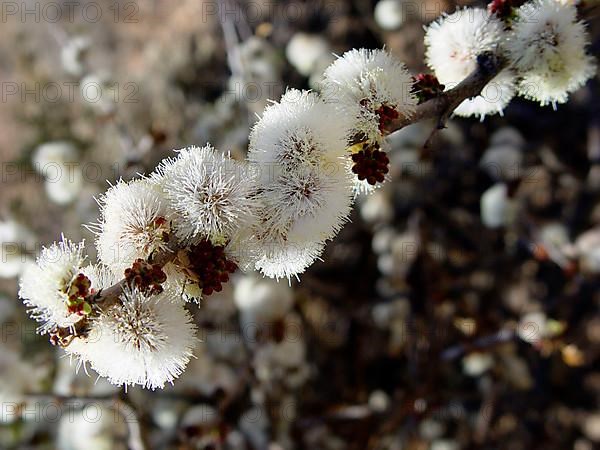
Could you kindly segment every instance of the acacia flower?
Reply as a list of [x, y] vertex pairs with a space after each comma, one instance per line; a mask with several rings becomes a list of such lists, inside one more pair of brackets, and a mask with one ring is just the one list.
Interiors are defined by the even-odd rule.
[[192, 349], [195, 343], [195, 329], [191, 317], [181, 302], [172, 301], [167, 291], [157, 295], [145, 294], [136, 288], [125, 286], [120, 297], [121, 302], [100, 313], [98, 317], [91, 321], [89, 333], [84, 337], [76, 337], [66, 349], [67, 352], [79, 358], [81, 362], [90, 364], [93, 370], [113, 384], [120, 386], [139, 385], [149, 389], [163, 388], [166, 382], [170, 383], [181, 374], [192, 356]]
[[116, 272], [120, 274], [138, 259], [146, 259], [154, 252], [166, 250], [169, 239], [170, 225], [167, 215], [166, 201], [158, 187], [147, 179], [140, 179], [129, 182], [120, 181], [109, 189], [98, 201], [100, 208], [100, 222], [87, 227], [97, 234], [95, 243], [97, 248], [100, 261], [110, 267]]
[[89, 306], [84, 306], [89, 287], [81, 270], [86, 257], [84, 253], [84, 243], [75, 243], [68, 240], [63, 237], [61, 241], [42, 250], [35, 264], [27, 266], [20, 280], [19, 296], [30, 309], [30, 317], [43, 324], [37, 329], [40, 333], [44, 334], [57, 327], [68, 327], [73, 325], [89, 312]]
[[542, 106], [566, 102], [569, 94], [584, 85], [596, 72], [595, 59], [586, 53], [589, 40], [584, 23], [577, 20], [577, 10], [574, 5], [554, 0], [533, 0], [520, 7], [512, 24], [512, 29], [506, 44], [507, 56], [520, 78], [518, 89], [519, 95], [539, 102]]
[[227, 155], [217, 152], [210, 144], [201, 148], [193, 146], [180, 150], [177, 157], [163, 160], [151, 178], [163, 191], [172, 212], [174, 233], [179, 240], [186, 243], [196, 243], [208, 238], [216, 244], [228, 241], [239, 229], [244, 227], [253, 217], [255, 185], [252, 173], [247, 165], [232, 159]]
[[[345, 125], [343, 116], [339, 118], [332, 107], [328, 105], [315, 93], [289, 90], [278, 103], [271, 105], [253, 129], [250, 138], [249, 159], [257, 168], [260, 173], [257, 218], [252, 242], [256, 267], [269, 276], [277, 277], [294, 275], [303, 271], [319, 255], [325, 241], [334, 237], [348, 219], [352, 201], [352, 185], [346, 169], [348, 158], [346, 147], [348, 129]], [[283, 263], [285, 255], [290, 255], [290, 261]], [[277, 261], [277, 268], [271, 265], [270, 261]], [[296, 247], [311, 249], [297, 251]]]
[[[427, 27], [425, 38], [427, 64], [434, 72], [439, 81], [449, 89], [455, 86], [463, 80], [477, 68], [477, 56], [487, 52], [500, 52], [499, 45], [503, 40], [505, 34], [504, 25], [498, 17], [491, 15], [483, 8], [463, 8], [450, 15], [445, 15]], [[487, 115], [491, 115], [502, 112], [514, 96], [515, 90], [513, 73], [508, 69], [504, 69], [483, 88], [481, 95], [475, 98], [464, 100], [453, 113], [460, 116], [479, 116], [482, 120]]]
[[417, 98], [411, 91], [413, 81], [405, 66], [384, 50], [353, 49], [345, 53], [326, 69], [324, 76], [323, 89], [323, 94], [328, 103], [335, 104], [340, 112], [347, 115], [353, 119], [353, 133], [372, 141], [380, 141], [383, 137], [387, 126], [396, 119], [410, 117], [417, 103]]

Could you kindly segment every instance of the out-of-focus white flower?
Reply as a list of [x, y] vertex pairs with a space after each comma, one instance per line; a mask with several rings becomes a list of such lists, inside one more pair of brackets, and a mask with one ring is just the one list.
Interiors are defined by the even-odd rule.
[[586, 48], [589, 43], [589, 38], [584, 23], [577, 20], [577, 10], [575, 6], [554, 0], [535, 0], [526, 3], [519, 8], [512, 24], [512, 31], [505, 45], [508, 58], [520, 78], [518, 89], [519, 95], [540, 102], [541, 106], [566, 102], [569, 94], [584, 85], [586, 81], [596, 73], [595, 59], [586, 53]]
[[498, 228], [507, 224], [510, 219], [510, 200], [508, 197], [508, 189], [506, 185], [502, 183], [497, 183], [484, 192], [480, 200], [481, 219], [484, 225], [489, 228]]
[[191, 357], [195, 341], [195, 327], [190, 316], [181, 302], [173, 302], [167, 291], [157, 295], [147, 296], [137, 290], [126, 287], [120, 298], [122, 303], [111, 307], [92, 322], [91, 329], [87, 337], [76, 338], [66, 349], [69, 353], [75, 354], [84, 364], [88, 362], [99, 375], [107, 378], [109, 382], [119, 386], [139, 385], [151, 389], [162, 388], [167, 382], [172, 383], [183, 371]]
[[376, 5], [374, 11], [374, 16], [375, 20], [380, 27], [385, 30], [394, 30], [400, 27], [405, 22], [405, 9], [406, 5], [403, 6], [404, 0], [380, 0]]
[[297, 32], [290, 40], [286, 48], [286, 56], [288, 60], [301, 75], [308, 76], [313, 74], [321, 59], [331, 60], [332, 51], [327, 41], [320, 35]]
[[391, 400], [389, 396], [385, 391], [381, 390], [374, 390], [369, 396], [368, 403], [370, 408], [374, 411], [378, 413], [382, 413], [386, 411], [389, 407], [391, 403]]
[[91, 40], [86, 36], [75, 36], [67, 41], [65, 45], [61, 48], [61, 52], [60, 56], [63, 69], [72, 76], [81, 76], [85, 70], [84, 63], [84, 59], [85, 51], [91, 46]]
[[463, 370], [467, 375], [471, 376], [476, 377], [481, 375], [493, 366], [494, 361], [492, 356], [488, 353], [473, 352], [463, 357], [462, 362]]
[[327, 101], [335, 105], [339, 111], [354, 119], [352, 129], [354, 134], [366, 136], [370, 141], [378, 141], [382, 139], [384, 129], [390, 121], [398, 118], [407, 117], [412, 114], [417, 103], [417, 99], [411, 91], [413, 81], [405, 66], [384, 50], [355, 49], [347, 52], [327, 68], [323, 84], [323, 93]]
[[518, 324], [517, 333], [520, 338], [526, 342], [534, 344], [548, 335], [547, 318], [544, 312], [532, 312], [522, 316]]
[[83, 174], [79, 165], [65, 164], [56, 167], [56, 177], [47, 177], [44, 186], [49, 199], [54, 202], [60, 205], [65, 205], [74, 201], [79, 195], [84, 182]]
[[78, 154], [77, 150], [73, 144], [67, 141], [53, 141], [41, 145], [37, 147], [32, 157], [32, 164], [36, 171], [37, 171], [45, 177], [45, 189], [48, 196], [52, 201], [58, 204], [63, 205], [70, 203], [77, 198], [81, 190], [84, 180], [78, 161]]
[[559, 222], [550, 222], [540, 226], [534, 233], [535, 239], [537, 243], [541, 244], [550, 259], [560, 266], [564, 268], [568, 267], [569, 263], [567, 256], [571, 246], [570, 242], [569, 233], [566, 226]]
[[481, 159], [479, 165], [490, 177], [497, 181], [515, 180], [524, 174], [522, 165], [523, 157], [521, 149], [513, 145], [496, 145], [487, 149]]
[[[483, 8], [463, 8], [450, 15], [445, 15], [437, 21], [428, 26], [425, 37], [427, 63], [434, 72], [439, 81], [449, 89], [457, 85], [477, 68], [477, 56], [486, 52], [497, 52], [499, 44], [503, 41], [505, 32], [503, 23], [495, 16], [491, 15]], [[514, 96], [515, 91], [513, 74], [510, 70], [506, 69], [501, 72], [484, 87], [480, 96], [465, 100], [453, 113], [462, 116], [479, 116], [482, 120], [487, 115], [501, 113]]]
[[[580, 426], [585, 436], [592, 440], [593, 442], [600, 443], [600, 413], [596, 412], [591, 413], [587, 414], [582, 418]], [[592, 445], [589, 446], [592, 448]]]
[[526, 142], [519, 130], [513, 127], [509, 126], [504, 126], [493, 132], [490, 138], [490, 146], [492, 147], [506, 145], [510, 145], [515, 147], [521, 149], [525, 146]]
[[393, 220], [394, 210], [389, 193], [383, 190], [375, 190], [371, 195], [358, 198], [360, 215], [365, 222], [370, 223], [385, 223]]
[[577, 238], [574, 245], [574, 249], [575, 255], [579, 257], [581, 267], [585, 270], [592, 273], [600, 273], [600, 229], [595, 228], [585, 232], [579, 236]]
[[77, 244], [63, 238], [63, 240], [43, 249], [37, 260], [36, 265], [28, 265], [21, 278], [19, 296], [30, 309], [30, 316], [42, 324], [39, 328], [40, 333], [45, 333], [56, 327], [68, 327], [80, 320], [83, 316], [79, 314], [69, 312], [68, 302], [71, 289], [74, 285], [76, 278], [80, 273], [85, 259], [83, 242]]
[[293, 305], [293, 292], [292, 288], [285, 284], [268, 279], [261, 278], [251, 275], [241, 277], [235, 284], [234, 299], [236, 305], [243, 315], [245, 320], [254, 322], [258, 321], [269, 322], [283, 318]]
[[62, 416], [58, 425], [57, 446], [62, 450], [127, 450], [128, 430], [125, 417], [115, 409], [111, 409], [98, 402], [91, 402], [76, 410]]
[[376, 304], [372, 309], [372, 317], [376, 325], [382, 329], [390, 329], [397, 325], [404, 324], [407, 317], [410, 312], [410, 305], [408, 301], [402, 298], [391, 302], [384, 302]]
[[76, 147], [71, 142], [65, 141], [53, 141], [39, 145], [35, 150], [32, 156], [32, 164], [35, 170], [44, 175], [52, 168], [48, 166], [57, 165], [62, 166], [68, 163], [75, 163], [78, 159], [78, 155]]
[[152, 178], [162, 189], [171, 209], [174, 231], [177, 237], [184, 242], [198, 242], [206, 238], [217, 244], [228, 241], [240, 230], [253, 220], [256, 201], [254, 199], [255, 190], [254, 175], [248, 166], [232, 159], [228, 156], [218, 152], [212, 146], [208, 145], [202, 148], [193, 146], [179, 151], [179, 156], [163, 161]]
[[286, 48], [286, 56], [288, 60], [302, 76], [309, 77], [309, 87], [317, 89], [320, 87], [323, 80], [323, 74], [325, 70], [335, 59], [333, 52], [327, 40], [320, 35], [298, 32], [290, 40]]
[[170, 225], [167, 215], [166, 201], [158, 185], [146, 179], [142, 179], [129, 182], [119, 181], [97, 200], [100, 207], [100, 219], [99, 223], [91, 225], [90, 229], [97, 234], [95, 243], [97, 248], [99, 260], [120, 274], [138, 258], [145, 259], [154, 252], [165, 250], [167, 245], [166, 237], [170, 231]]
[[420, 423], [419, 428], [419, 432], [422, 437], [428, 440], [433, 440], [438, 439], [444, 435], [447, 429], [445, 423], [441, 421], [434, 418], [426, 418]]
[[456, 440], [448, 439], [438, 439], [434, 441], [432, 441], [430, 446], [430, 450], [459, 450], [460, 446]]
[[12, 278], [17, 276], [23, 272], [25, 268], [32, 260], [28, 253], [34, 249], [35, 243], [35, 237], [27, 228], [13, 220], [0, 221], [0, 278]]
[[118, 84], [111, 83], [111, 76], [106, 72], [102, 71], [97, 73], [92, 73], [84, 77], [80, 83], [80, 91], [83, 99], [91, 108], [104, 115], [110, 114], [114, 111], [116, 102], [119, 99]]
[[315, 93], [290, 90], [282, 97], [281, 101], [270, 106], [251, 132], [249, 158], [259, 172], [260, 193], [258, 197], [260, 204], [253, 243], [249, 242], [256, 268], [272, 278], [288, 277], [300, 273], [318, 257], [326, 240], [333, 238], [347, 220], [352, 202], [352, 185], [346, 170], [346, 147], [347, 127], [343, 116], [337, 116], [332, 106], [325, 103]]

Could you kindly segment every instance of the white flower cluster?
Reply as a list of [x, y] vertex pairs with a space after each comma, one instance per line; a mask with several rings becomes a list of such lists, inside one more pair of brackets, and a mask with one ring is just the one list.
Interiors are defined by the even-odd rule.
[[40, 331], [45, 333], [56, 327], [68, 327], [80, 320], [81, 316], [69, 310], [68, 302], [72, 287], [77, 276], [80, 272], [86, 258], [83, 243], [76, 244], [63, 238], [60, 242], [43, 249], [37, 260], [37, 264], [27, 266], [21, 278], [19, 295], [24, 301], [25, 305], [31, 308], [30, 312], [33, 318], [42, 323]]
[[164, 387], [166, 381], [170, 383], [182, 373], [192, 356], [192, 351], [195, 341], [195, 327], [192, 323], [190, 315], [181, 303], [165, 292], [157, 295], [148, 296], [136, 289], [125, 288], [121, 296], [121, 304], [104, 311], [94, 320], [89, 334], [84, 338], [75, 339], [66, 349], [84, 363], [88, 362], [97, 373], [117, 385], [140, 385], [152, 389]]
[[[464, 79], [477, 68], [477, 56], [486, 52], [496, 52], [504, 36], [504, 26], [501, 20], [481, 8], [463, 8], [431, 24], [427, 30], [425, 41], [427, 49], [426, 56], [428, 65], [435, 73], [440, 82], [448, 88], [454, 87]], [[492, 80], [484, 89], [481, 96], [466, 100], [455, 110], [455, 114], [462, 116], [484, 116], [502, 112], [514, 96], [515, 91], [513, 77], [510, 70], [505, 69]]]
[[[577, 9], [573, 2], [553, 0], [531, 0], [516, 8], [510, 8], [511, 0], [495, 0], [488, 10], [480, 8], [464, 8], [441, 18], [427, 27], [425, 39], [427, 63], [439, 80], [447, 89], [455, 86], [477, 67], [478, 56], [490, 52], [504, 59], [506, 68], [490, 81], [478, 97], [465, 100], [454, 112], [461, 116], [479, 116], [482, 120], [486, 116], [502, 112], [515, 94], [539, 102], [542, 106], [566, 102], [569, 94], [579, 88], [597, 72], [594, 58], [586, 53], [589, 40], [584, 24], [577, 19]], [[497, 4], [507, 6], [511, 14], [505, 17], [493, 8]]]
[[[120, 180], [99, 198], [100, 220], [88, 227], [95, 233], [99, 265], [85, 265], [84, 244], [63, 240], [43, 250], [36, 263], [29, 266], [22, 275], [19, 294], [51, 341], [116, 385], [139, 385], [154, 389], [178, 377], [189, 362], [196, 339], [196, 330], [184, 301], [218, 292], [237, 268], [259, 271], [274, 279], [296, 277], [319, 258], [325, 246], [348, 221], [355, 196], [386, 180], [388, 170], [385, 135], [398, 123], [409, 123], [421, 98], [417, 83], [429, 80], [428, 76], [412, 78], [404, 66], [385, 51], [360, 49], [347, 52], [325, 70], [320, 93], [292, 89], [268, 106], [250, 133], [248, 161], [238, 161], [210, 146], [180, 149], [176, 157], [165, 159], [151, 175], [127, 182]], [[551, 0], [532, 0], [516, 10], [510, 23], [491, 11], [463, 8], [431, 25], [426, 32], [427, 60], [441, 82], [449, 86], [460, 81], [477, 67], [480, 54], [490, 52], [503, 56], [510, 64], [489, 83], [499, 88], [495, 95], [487, 87], [480, 98], [466, 100], [455, 112], [462, 115], [485, 115], [502, 112], [515, 93], [539, 100], [543, 104], [561, 102], [593, 74], [594, 62], [585, 52], [587, 38], [583, 25], [576, 19], [574, 6]], [[534, 95], [525, 87], [533, 82], [539, 89]]]
[[584, 85], [597, 72], [594, 58], [586, 53], [589, 40], [584, 23], [577, 20], [577, 8], [572, 4], [554, 0], [535, 0], [526, 3], [519, 8], [506, 44], [506, 53], [518, 75], [518, 93], [524, 97], [539, 101], [541, 105], [565, 103], [569, 94]]

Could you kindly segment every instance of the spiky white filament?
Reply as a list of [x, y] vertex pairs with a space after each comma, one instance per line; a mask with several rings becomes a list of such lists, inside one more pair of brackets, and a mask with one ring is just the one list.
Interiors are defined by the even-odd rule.
[[68, 298], [67, 292], [75, 276], [79, 273], [86, 258], [84, 251], [84, 242], [76, 243], [68, 240], [63, 237], [61, 241], [50, 246], [42, 249], [36, 263], [28, 266], [21, 277], [20, 284], [19, 296], [30, 310], [31, 317], [42, 324], [37, 331], [44, 334], [56, 327], [69, 327], [79, 320], [81, 316], [69, 313], [66, 302]]
[[323, 94], [327, 102], [335, 106], [338, 112], [349, 116], [353, 122], [352, 127], [353, 133], [367, 136], [371, 141], [380, 141], [383, 136], [380, 127], [380, 118], [376, 111], [383, 106], [391, 107], [402, 117], [409, 117], [413, 112], [417, 103], [417, 98], [410, 92], [413, 82], [406, 67], [385, 50], [354, 49], [345, 53], [326, 69], [324, 76], [323, 89]]
[[126, 287], [121, 296], [122, 303], [114, 306], [104, 312], [92, 322], [90, 334], [84, 338], [77, 338], [67, 347], [67, 351], [75, 355], [81, 360], [88, 363], [100, 376], [106, 377], [114, 385], [138, 385], [151, 389], [162, 388], [167, 383], [172, 383], [184, 370], [192, 355], [192, 349], [196, 341], [195, 334], [196, 329], [189, 314], [181, 302], [171, 301], [167, 292], [152, 296], [146, 296], [138, 290]]
[[584, 23], [577, 20], [577, 10], [574, 4], [552, 0], [535, 0], [526, 3], [517, 10], [517, 15], [506, 43], [507, 54], [512, 65], [516, 70], [520, 78], [518, 89], [519, 95], [539, 102], [542, 106], [550, 104], [554, 105], [566, 102], [569, 94], [584, 85], [586, 81], [596, 73], [595, 59], [586, 53], [586, 48], [589, 44], [589, 38]]
[[163, 234], [169, 231], [168, 226], [166, 201], [157, 186], [146, 179], [140, 179], [128, 182], [120, 181], [109, 189], [105, 194], [98, 199], [101, 215], [100, 222], [89, 227], [97, 236], [95, 241], [100, 261], [107, 265], [120, 274], [138, 258], [146, 259], [152, 252], [165, 250], [167, 245], [163, 238]]
[[173, 214], [174, 231], [179, 239], [185, 242], [196, 242], [206, 238], [218, 242], [227, 240], [248, 222], [252, 220], [255, 202], [254, 198], [255, 186], [253, 182], [254, 174], [245, 164], [235, 161], [227, 155], [217, 152], [211, 145], [201, 148], [193, 146], [180, 151], [177, 157], [163, 161], [152, 177], [162, 189], [168, 201]]
[[[485, 52], [500, 52], [500, 46], [504, 39], [505, 33], [503, 22], [494, 15], [490, 15], [486, 9], [480, 8], [462, 8], [449, 15], [445, 15], [427, 27], [425, 38], [427, 64], [434, 72], [439, 81], [448, 89], [453, 88], [477, 68], [477, 56]], [[479, 116], [482, 120], [487, 115], [491, 115], [502, 112], [515, 95], [514, 74], [506, 68], [498, 74], [482, 91], [481, 95], [474, 98], [465, 100], [453, 113], [462, 116]]]

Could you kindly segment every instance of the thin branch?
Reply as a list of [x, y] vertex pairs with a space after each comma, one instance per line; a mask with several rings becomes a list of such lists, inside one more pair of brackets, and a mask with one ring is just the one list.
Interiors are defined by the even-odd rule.
[[443, 129], [448, 119], [456, 108], [465, 100], [476, 97], [480, 94], [486, 85], [505, 67], [506, 63], [500, 56], [492, 53], [483, 53], [477, 57], [477, 67], [471, 74], [455, 87], [417, 106], [415, 113], [408, 117], [402, 117], [392, 122], [386, 131], [391, 134], [409, 125], [425, 120], [437, 119], [437, 129]]
[[[494, 79], [507, 65], [506, 60], [499, 55], [492, 52], [481, 53], [477, 58], [477, 66], [474, 71], [455, 87], [417, 106], [415, 112], [409, 117], [402, 117], [392, 123], [385, 131], [388, 135], [396, 132], [409, 125], [426, 120], [437, 119], [436, 129], [444, 129], [448, 119], [459, 105], [464, 101], [478, 96], [488, 83]], [[126, 280], [121, 280], [120, 282], [104, 290], [93, 300], [104, 309], [117, 303]], [[152, 263], [163, 266], [175, 258], [178, 249], [154, 256]], [[586, 8], [580, 8], [580, 18], [587, 19], [600, 8], [600, 0], [592, 0]], [[59, 329], [69, 335], [85, 332], [87, 328], [87, 320], [82, 320], [75, 324], [76, 329], [72, 330]], [[452, 348], [444, 356], [449, 359], [453, 359]]]
[[[504, 60], [492, 53], [485, 53], [477, 57], [477, 69], [458, 85], [450, 90], [417, 106], [415, 113], [407, 118], [402, 118], [393, 122], [386, 131], [389, 134], [398, 131], [408, 125], [429, 119], [437, 119], [437, 129], [444, 128], [446, 122], [454, 110], [465, 100], [479, 95], [484, 87], [504, 68]], [[99, 313], [120, 302], [120, 296], [126, 281], [123, 279], [118, 283], [100, 292], [93, 300], [94, 312]], [[89, 329], [89, 320], [85, 317], [70, 328], [60, 328], [56, 331], [59, 337], [70, 336], [85, 336]], [[172, 248], [167, 251], [153, 256], [151, 262], [162, 267], [173, 260], [176, 256], [178, 248]]]

